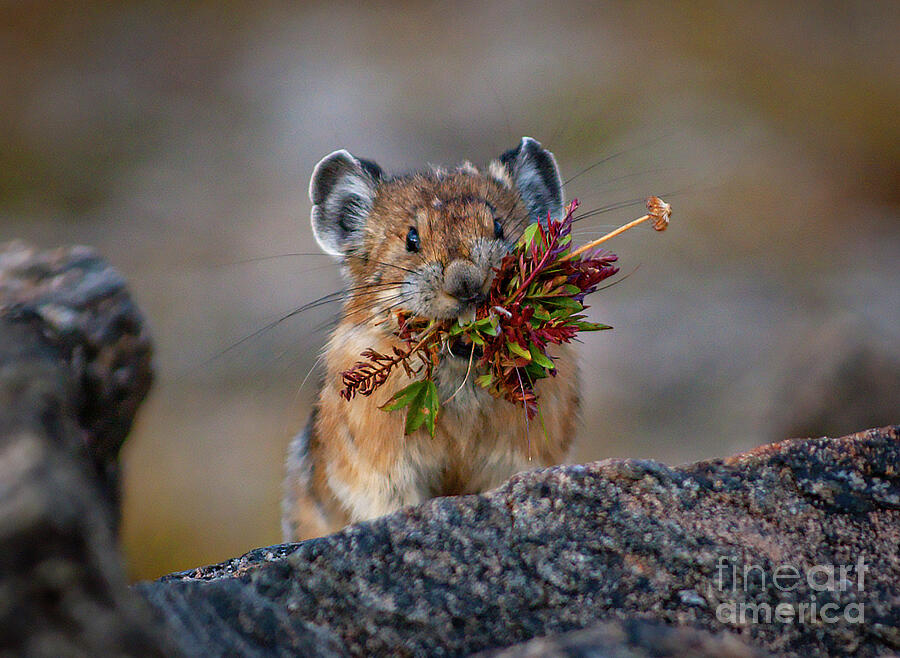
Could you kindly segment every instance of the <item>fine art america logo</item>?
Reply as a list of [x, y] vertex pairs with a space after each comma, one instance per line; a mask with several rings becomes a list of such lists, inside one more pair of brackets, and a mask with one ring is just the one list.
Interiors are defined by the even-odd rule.
[[[718, 599], [730, 599], [716, 606], [716, 616], [720, 622], [735, 625], [766, 623], [807, 624], [864, 623], [864, 604], [857, 600], [856, 593], [864, 591], [865, 575], [869, 568], [861, 556], [855, 564], [818, 564], [803, 570], [790, 563], [765, 567], [755, 564], [738, 564], [720, 556], [714, 580], [715, 587], [719, 592]], [[770, 584], [781, 600], [773, 603], [748, 600], [752, 593], [770, 591]]]

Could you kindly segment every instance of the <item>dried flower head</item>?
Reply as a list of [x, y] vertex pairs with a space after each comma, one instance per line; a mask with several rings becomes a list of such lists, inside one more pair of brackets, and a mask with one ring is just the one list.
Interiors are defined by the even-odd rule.
[[656, 231], [664, 231], [668, 226], [671, 214], [671, 205], [665, 202], [657, 196], [650, 196], [646, 202], [648, 213], [653, 220], [653, 226]]

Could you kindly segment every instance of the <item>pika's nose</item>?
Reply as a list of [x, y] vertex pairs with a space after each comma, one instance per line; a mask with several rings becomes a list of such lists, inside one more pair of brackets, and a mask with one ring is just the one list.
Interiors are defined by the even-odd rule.
[[444, 292], [462, 302], [480, 302], [485, 276], [470, 260], [458, 259], [450, 263], [444, 274]]

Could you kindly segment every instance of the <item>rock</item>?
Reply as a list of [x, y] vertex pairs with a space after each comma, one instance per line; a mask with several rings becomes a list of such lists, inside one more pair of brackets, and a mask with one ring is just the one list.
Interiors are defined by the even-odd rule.
[[608, 622], [587, 629], [538, 638], [510, 648], [476, 654], [480, 658], [565, 658], [569, 657], [600, 658], [681, 658], [686, 655], [695, 658], [763, 658], [769, 654], [749, 646], [732, 634], [722, 633], [715, 635], [686, 626], [677, 627], [641, 619], [629, 619], [624, 621]]
[[[636, 618], [713, 633], [717, 642], [781, 655], [831, 655], [852, 651], [866, 657], [900, 649], [900, 469], [900, 426], [834, 439], [789, 440], [733, 457], [674, 468], [650, 461], [618, 460], [540, 470], [516, 476], [505, 485], [485, 495], [438, 499], [316, 540], [252, 551], [244, 557], [138, 585], [188, 655], [320, 653], [324, 655], [461, 655], [518, 644], [537, 637], [589, 628], [605, 620]], [[686, 631], [684, 650], [700, 636]]]
[[129, 294], [123, 277], [90, 248], [78, 246], [42, 251], [21, 242], [0, 244], [0, 316], [21, 323], [31, 322], [33, 331], [42, 335], [46, 343], [56, 349], [60, 360], [65, 362], [69, 377], [78, 384], [72, 398], [82, 435], [80, 441], [97, 473], [96, 480], [103, 488], [115, 521], [119, 515], [118, 452], [132, 424], [137, 409], [149, 390], [152, 379], [151, 359], [152, 345], [144, 320]]
[[41, 253], [18, 244], [0, 249], [0, 655], [54, 656], [87, 655], [170, 655], [173, 650], [145, 604], [128, 589], [113, 536], [115, 517], [114, 477], [117, 452], [149, 380], [149, 342], [119, 276], [90, 252], [77, 248]]

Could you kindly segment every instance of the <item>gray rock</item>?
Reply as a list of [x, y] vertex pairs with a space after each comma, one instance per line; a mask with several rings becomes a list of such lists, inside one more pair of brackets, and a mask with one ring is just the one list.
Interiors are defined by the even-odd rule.
[[[834, 439], [794, 440], [766, 446], [736, 457], [673, 468], [651, 461], [617, 460], [540, 470], [516, 476], [505, 485], [484, 495], [440, 499], [298, 545], [261, 549], [222, 564], [173, 575], [137, 587], [177, 634], [183, 650], [190, 655], [221, 655], [237, 650], [249, 656], [320, 650], [324, 655], [460, 655], [517, 644], [538, 637], [592, 627], [599, 621], [638, 617], [669, 625], [737, 635], [751, 648], [786, 655], [833, 655], [850, 651], [865, 657], [900, 649], [900, 554], [900, 426]], [[833, 590], [819, 587], [819, 581], [833, 565], [836, 572]], [[219, 627], [238, 633], [212, 635], [191, 630]], [[772, 615], [781, 602], [782, 618], [765, 622], [767, 605]], [[860, 557], [866, 566], [861, 589], [856, 570]]]
[[114, 522], [118, 519], [119, 483], [118, 453], [132, 424], [137, 409], [149, 390], [152, 380], [152, 344], [143, 317], [130, 296], [123, 277], [91, 248], [79, 246], [40, 250], [20, 242], [0, 244], [0, 316], [12, 322], [30, 325], [31, 331], [56, 353], [58, 363], [75, 385], [70, 396], [81, 435], [78, 440], [96, 473], [94, 480], [101, 486]]
[[118, 449], [149, 381], [149, 340], [118, 274], [89, 251], [78, 248], [41, 252], [17, 244], [0, 248], [0, 655], [48, 656], [167, 655], [173, 651], [145, 603], [128, 590], [113, 532], [117, 514], [115, 479]]
[[624, 621], [607, 622], [587, 629], [538, 638], [510, 648], [479, 653], [478, 658], [678, 658], [685, 656], [693, 658], [762, 658], [770, 654], [750, 647], [735, 635], [728, 633], [713, 634], [686, 626], [672, 626], [643, 619], [628, 619]]

